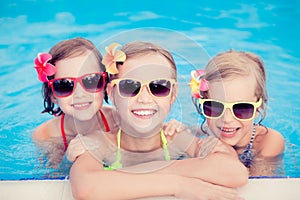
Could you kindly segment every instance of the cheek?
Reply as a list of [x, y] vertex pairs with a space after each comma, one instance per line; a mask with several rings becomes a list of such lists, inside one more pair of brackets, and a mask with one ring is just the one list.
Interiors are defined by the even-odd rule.
[[94, 102], [96, 105], [100, 105], [100, 108], [102, 106], [104, 97], [104, 93], [102, 92], [98, 93], [95, 93], [94, 96]]
[[215, 122], [217, 120], [210, 119], [206, 119], [208, 125], [211, 130], [214, 126], [215, 124]]
[[167, 115], [170, 111], [171, 105], [172, 105], [171, 98], [171, 97], [167, 98], [162, 98], [157, 100], [156, 102], [157, 104], [163, 112]]
[[72, 103], [72, 98], [70, 97], [66, 97], [62, 98], [56, 98], [56, 102], [60, 108], [64, 111], [70, 103], [71, 101]]
[[243, 128], [244, 127], [246, 129], [251, 129], [253, 127], [254, 121], [255, 120], [250, 120], [252, 121], [240, 122]]

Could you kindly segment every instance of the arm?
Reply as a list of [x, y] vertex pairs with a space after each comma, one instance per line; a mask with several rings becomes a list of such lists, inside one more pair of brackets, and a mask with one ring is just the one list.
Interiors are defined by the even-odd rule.
[[[168, 175], [158, 176], [154, 174], [133, 174], [115, 171], [109, 171], [103, 170], [102, 164], [93, 158], [87, 152], [78, 157], [78, 158], [73, 165], [70, 172], [70, 180], [72, 188], [72, 192], [75, 198], [81, 199], [83, 197], [89, 199], [119, 199], [140, 198], [160, 195], [162, 196], [166, 195], [171, 196], [175, 193], [171, 192], [176, 190], [176, 176], [172, 175]], [[168, 182], [173, 179], [172, 183]], [[151, 185], [151, 191], [149, 188]], [[140, 184], [145, 183], [147, 184]]]
[[73, 196], [77, 199], [133, 199], [147, 197], [170, 196], [186, 199], [215, 199], [221, 196], [225, 199], [237, 199], [238, 195], [235, 190], [207, 183], [197, 179], [160, 172], [142, 173], [128, 173], [117, 171], [109, 171], [103, 170], [101, 163], [92, 158], [88, 152], [86, 152], [78, 157], [71, 169], [70, 174], [70, 180]]
[[213, 153], [202, 159], [196, 158], [191, 158], [183, 160], [167, 161], [154, 161], [149, 163], [145, 163], [135, 166], [122, 169], [122, 171], [131, 172], [145, 172], [157, 170], [157, 173], [164, 174], [170, 174], [179, 175], [185, 177], [195, 178], [200, 179], [206, 182], [227, 187], [238, 187], [242, 186], [246, 184], [248, 180], [248, 171], [240, 161], [234, 157], [224, 153], [217, 152]]
[[38, 142], [43, 142], [52, 137], [56, 137], [60, 136], [60, 127], [59, 125], [60, 121], [60, 117], [56, 117], [56, 118], [51, 119], [47, 121], [40, 125], [33, 131], [32, 136], [33, 141]]
[[[238, 187], [246, 184], [248, 180], [248, 171], [245, 167], [239, 160], [236, 151], [230, 146], [222, 142], [216, 138], [212, 136], [207, 137], [203, 138], [199, 138], [194, 136], [188, 132], [184, 133], [178, 134], [173, 142], [177, 146], [183, 145], [180, 143], [189, 144], [188, 146], [185, 146], [186, 152], [194, 159], [189, 159], [178, 162], [178, 164], [174, 164], [173, 168], [169, 168], [174, 172], [175, 171], [183, 176], [190, 177], [196, 177], [203, 180], [211, 183], [225, 186], [230, 187]], [[169, 170], [166, 167], [165, 170]]]

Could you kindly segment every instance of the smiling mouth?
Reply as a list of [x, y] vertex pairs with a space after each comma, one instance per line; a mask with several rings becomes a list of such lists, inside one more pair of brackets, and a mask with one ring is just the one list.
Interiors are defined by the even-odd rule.
[[237, 131], [238, 131], [239, 128], [226, 128], [222, 127], [224, 128], [219, 128], [221, 132], [221, 134], [223, 137], [230, 138], [235, 136]]
[[136, 116], [143, 118], [148, 118], [153, 116], [157, 111], [152, 109], [140, 109], [138, 110], [132, 110], [132, 113]]
[[72, 107], [76, 108], [74, 109], [79, 109], [79, 110], [88, 108], [91, 104], [91, 102], [86, 102], [88, 103], [78, 103], [72, 104]]

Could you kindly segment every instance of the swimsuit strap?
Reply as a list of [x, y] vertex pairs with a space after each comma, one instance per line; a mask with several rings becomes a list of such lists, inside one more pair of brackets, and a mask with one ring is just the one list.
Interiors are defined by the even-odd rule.
[[117, 169], [122, 168], [121, 157], [121, 128], [119, 128], [117, 135], [117, 160], [114, 162], [109, 166], [105, 166], [104, 169], [107, 170], [113, 170]]
[[105, 126], [106, 130], [106, 132], [109, 132], [110, 130], [107, 120], [104, 114], [101, 110], [99, 110], [101, 117], [102, 120]]
[[168, 161], [170, 160], [170, 156], [167, 146], [168, 141], [167, 140], [163, 131], [162, 129], [160, 132], [160, 133], [162, 144], [163, 149], [165, 154], [165, 160]]
[[61, 124], [60, 122], [61, 128], [61, 132], [64, 145], [64, 151], [66, 151], [68, 147], [68, 143], [66, 137], [66, 135], [64, 129], [64, 122], [65, 114], [63, 113], [61, 117], [61, 122], [60, 120]]
[[[60, 126], [61, 124], [61, 133], [64, 145], [64, 151], [66, 151], [68, 147], [68, 142], [67, 142], [65, 130], [64, 125], [65, 114], [63, 113], [61, 117]], [[110, 130], [107, 120], [104, 114], [101, 110], [99, 110], [101, 117], [102, 120], [105, 126], [106, 130], [106, 132], [109, 132]]]
[[253, 161], [253, 159], [254, 155], [252, 149], [253, 143], [255, 136], [256, 129], [255, 124], [253, 127], [252, 134], [249, 144], [244, 148], [246, 149], [244, 149], [242, 154], [239, 154], [239, 158], [241, 162], [245, 165], [245, 167], [249, 168]]
[[[122, 168], [121, 157], [121, 128], [119, 128], [117, 135], [117, 160], [109, 166], [105, 166], [104, 169], [107, 170], [112, 170]], [[163, 131], [162, 129], [160, 132], [160, 135], [162, 143], [162, 147], [164, 151], [165, 155], [165, 160], [168, 161], [170, 160], [170, 155], [167, 146], [167, 140]]]

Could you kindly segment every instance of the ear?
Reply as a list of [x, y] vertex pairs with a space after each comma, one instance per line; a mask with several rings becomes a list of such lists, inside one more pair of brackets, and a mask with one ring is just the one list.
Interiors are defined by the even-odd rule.
[[172, 92], [171, 96], [172, 94], [171, 99], [171, 104], [172, 104], [176, 101], [178, 94], [178, 84], [176, 81], [173, 86]]
[[108, 82], [106, 90], [109, 98], [114, 105], [115, 105], [114, 99], [113, 88], [113, 87], [110, 82], [109, 84]]

